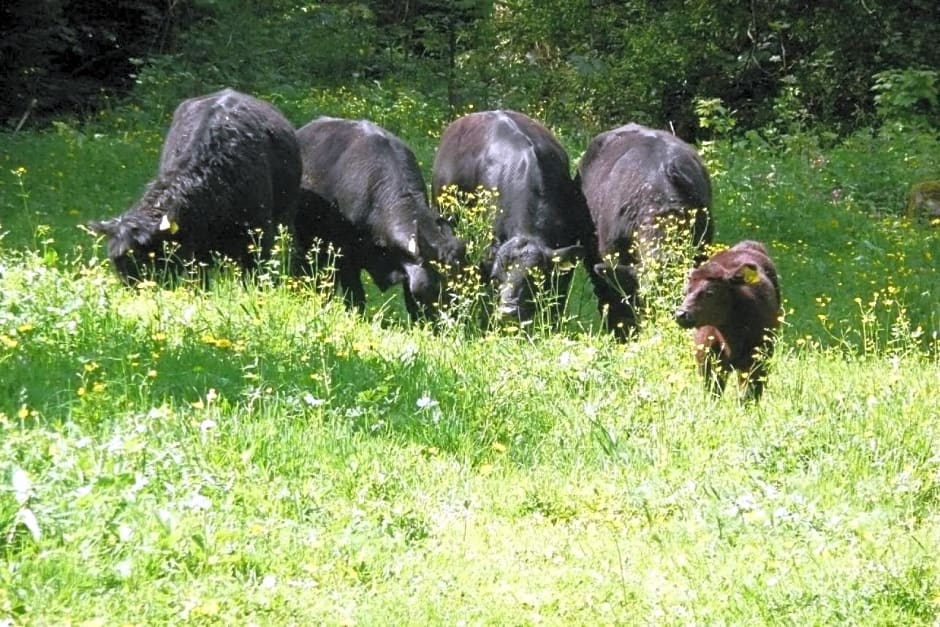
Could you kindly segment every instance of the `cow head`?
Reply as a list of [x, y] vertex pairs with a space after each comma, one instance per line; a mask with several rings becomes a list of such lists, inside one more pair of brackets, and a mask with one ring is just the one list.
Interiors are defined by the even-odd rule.
[[538, 291], [550, 285], [551, 276], [556, 271], [570, 270], [585, 253], [584, 248], [579, 245], [556, 248], [549, 247], [542, 239], [529, 236], [515, 236], [494, 249], [491, 261], [483, 263], [481, 275], [496, 284], [498, 292], [498, 311], [502, 316], [524, 321], [529, 320], [534, 316]]
[[440, 274], [432, 268], [425, 264], [417, 264], [406, 262], [403, 266], [405, 277], [407, 294], [410, 294], [418, 308], [419, 312], [425, 315], [433, 315], [437, 312], [444, 294], [444, 283]]
[[419, 239], [422, 251], [434, 251], [434, 258], [446, 266], [450, 266], [455, 271], [467, 264], [467, 250], [466, 243], [455, 234], [456, 225], [455, 220], [442, 217], [438, 217], [436, 220], [437, 234], [436, 242], [431, 242], [424, 238]]
[[638, 274], [638, 269], [636, 265], [619, 263], [613, 259], [596, 263], [593, 267], [593, 271], [596, 276], [600, 277], [605, 281], [618, 293], [629, 299], [634, 298], [638, 290], [639, 285]]
[[724, 326], [733, 312], [735, 296], [735, 292], [743, 287], [749, 288], [761, 282], [761, 272], [756, 264], [749, 262], [740, 263], [731, 268], [712, 262], [708, 262], [691, 272], [686, 284], [683, 303], [675, 312], [674, 317], [677, 323], [684, 328], [700, 327], [708, 325], [720, 328]]
[[88, 224], [89, 229], [108, 238], [108, 256], [120, 277], [127, 283], [134, 283], [141, 280], [147, 267], [154, 268], [159, 259], [165, 258], [165, 245], [176, 231], [178, 227], [176, 222], [164, 215], [158, 220], [152, 220], [148, 217], [134, 212], [102, 221], [94, 221]]

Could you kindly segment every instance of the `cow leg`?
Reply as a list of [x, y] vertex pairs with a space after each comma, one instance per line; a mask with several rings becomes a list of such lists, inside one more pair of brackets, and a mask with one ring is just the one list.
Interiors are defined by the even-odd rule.
[[605, 262], [595, 264], [588, 269], [598, 303], [598, 310], [608, 329], [620, 341], [626, 341], [636, 331], [639, 306], [638, 287], [634, 267], [624, 264], [617, 264], [613, 266]]
[[720, 364], [718, 356], [713, 353], [709, 352], [699, 364], [699, 372], [703, 378], [706, 391], [714, 397], [720, 397], [724, 390], [728, 373], [726, 369]]
[[413, 294], [406, 284], [403, 284], [403, 295], [407, 311], [412, 322], [419, 320], [423, 316], [424, 308], [418, 303]]
[[365, 310], [365, 293], [361, 278], [360, 267], [346, 264], [340, 264], [337, 270], [338, 275], [337, 280], [337, 287], [342, 290], [344, 300], [348, 308], [357, 310], [361, 315]]
[[[695, 359], [698, 363], [698, 370], [705, 384], [705, 391], [716, 397], [720, 397], [725, 388], [725, 383], [731, 368], [726, 360], [727, 350], [717, 331], [708, 327], [700, 328], [696, 338]], [[703, 338], [704, 333], [709, 333]]]
[[746, 402], [756, 402], [760, 400], [766, 383], [767, 370], [763, 364], [757, 362], [746, 372], [741, 373], [740, 378], [740, 383], [743, 388], [742, 393], [742, 400]]

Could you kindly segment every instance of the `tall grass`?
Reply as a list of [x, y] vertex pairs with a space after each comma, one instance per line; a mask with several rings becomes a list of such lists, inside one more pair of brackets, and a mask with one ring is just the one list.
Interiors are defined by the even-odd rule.
[[[939, 233], [902, 219], [903, 188], [936, 161], [936, 147], [888, 138], [857, 138], [835, 147], [766, 145], [757, 137], [717, 146], [712, 155], [719, 243], [754, 237], [769, 244], [782, 276], [787, 319], [760, 406], [744, 408], [732, 398], [710, 399], [692, 366], [690, 338], [669, 319], [666, 304], [653, 308], [635, 341], [621, 346], [601, 331], [583, 275], [573, 286], [565, 328], [534, 333], [474, 333], [409, 325], [396, 296], [356, 317], [306, 281], [244, 281], [222, 267], [209, 288], [123, 287], [106, 264], [100, 242], [77, 226], [88, 219], [117, 213], [133, 201], [156, 164], [162, 131], [130, 121], [126, 135], [106, 124], [0, 137], [0, 396], [0, 618], [9, 624], [364, 624], [807, 623], [933, 624], [940, 613], [940, 517], [938, 300], [935, 285]], [[427, 165], [434, 138], [413, 128]], [[668, 284], [655, 297], [668, 303]]]

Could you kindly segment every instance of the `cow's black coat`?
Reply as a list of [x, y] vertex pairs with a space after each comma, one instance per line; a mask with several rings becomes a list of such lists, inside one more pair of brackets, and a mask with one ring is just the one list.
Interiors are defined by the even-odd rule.
[[334, 245], [339, 253], [336, 263], [339, 286], [345, 291], [347, 302], [362, 311], [366, 302], [360, 271], [366, 270], [382, 292], [397, 283], [403, 283], [406, 305], [412, 318], [433, 312], [444, 294], [444, 268], [458, 269], [464, 263], [465, 246], [454, 234], [452, 227], [428, 205], [424, 180], [414, 154], [406, 144], [393, 134], [369, 121], [321, 117], [307, 124], [297, 131], [303, 162], [301, 194], [296, 225], [298, 244], [301, 250], [311, 251], [317, 240]]
[[638, 306], [638, 267], [644, 257], [656, 256], [660, 245], [668, 237], [664, 229], [677, 229], [686, 241], [700, 248], [712, 241], [714, 227], [708, 211], [711, 203], [710, 177], [695, 149], [670, 133], [630, 124], [600, 134], [593, 139], [579, 164], [577, 178], [588, 205], [595, 228], [598, 247], [590, 252], [588, 260], [600, 310], [605, 315], [609, 328], [624, 339], [635, 326]]
[[[444, 132], [434, 162], [432, 180], [432, 197], [437, 199], [444, 187], [454, 185], [463, 192], [473, 192], [479, 187], [498, 190], [498, 210], [493, 223], [493, 241], [481, 268], [484, 279], [495, 283], [499, 292], [499, 312], [505, 316], [525, 320], [534, 316], [536, 291], [548, 289], [550, 281], [557, 290], [556, 307], [561, 308], [570, 280], [570, 272], [553, 273], [557, 265], [570, 266], [584, 254], [584, 246], [591, 238], [590, 218], [583, 197], [571, 178], [568, 154], [549, 130], [523, 114], [512, 111], [488, 111], [469, 114], [451, 123]], [[544, 278], [541, 286], [534, 285], [530, 278], [535, 270]]]
[[130, 283], [165, 269], [175, 276], [186, 262], [210, 263], [216, 254], [226, 255], [244, 267], [251, 267], [259, 256], [252, 244], [259, 244], [263, 252], [270, 250], [278, 225], [292, 226], [301, 173], [301, 160], [293, 127], [274, 106], [230, 88], [207, 95], [186, 100], [177, 107], [164, 144], [158, 172], [136, 205], [118, 217], [89, 224], [90, 228], [109, 237], [108, 254], [120, 276]]

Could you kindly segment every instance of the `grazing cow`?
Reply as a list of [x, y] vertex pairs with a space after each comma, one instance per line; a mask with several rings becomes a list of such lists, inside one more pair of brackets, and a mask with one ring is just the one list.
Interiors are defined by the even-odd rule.
[[297, 130], [303, 165], [300, 202], [295, 226], [300, 251], [313, 252], [316, 240], [331, 244], [340, 252], [336, 264], [338, 284], [344, 291], [347, 304], [363, 312], [366, 300], [360, 272], [366, 270], [382, 292], [397, 283], [402, 283], [406, 306], [412, 319], [434, 314], [445, 293], [446, 276], [441, 271], [449, 268], [455, 271], [465, 263], [465, 246], [455, 235], [450, 224], [441, 218], [428, 204], [426, 186], [415, 156], [408, 146], [393, 134], [369, 121], [319, 117]]
[[498, 312], [505, 317], [525, 321], [533, 318], [537, 294], [555, 288], [554, 312], [562, 311], [571, 276], [570, 269], [585, 252], [585, 245], [591, 238], [590, 218], [582, 196], [572, 180], [567, 153], [548, 129], [523, 114], [512, 111], [488, 111], [469, 114], [456, 120], [445, 129], [433, 164], [432, 197], [438, 199], [443, 188], [454, 185], [463, 192], [472, 193], [479, 187], [498, 190], [498, 210], [492, 226], [493, 240], [480, 268], [483, 279], [496, 285], [498, 292]]
[[684, 301], [675, 313], [675, 319], [682, 328], [696, 328], [694, 336], [696, 358], [707, 387], [716, 395], [721, 395], [728, 373], [737, 370], [747, 398], [758, 401], [763, 391], [767, 374], [764, 360], [772, 354], [776, 331], [780, 322], [781, 300], [778, 274], [765, 246], [757, 241], [742, 241], [731, 248], [716, 254], [690, 273], [685, 289]]
[[634, 124], [628, 124], [600, 134], [593, 139], [579, 164], [577, 178], [590, 210], [596, 234], [597, 249], [592, 251], [587, 259], [601, 315], [606, 317], [608, 328], [621, 339], [627, 338], [636, 326], [640, 304], [638, 296], [638, 271], [644, 259], [656, 258], [665, 259], [677, 248], [685, 248], [691, 243], [700, 250], [713, 239], [713, 225], [708, 212], [711, 201], [710, 177], [695, 149], [671, 134]]
[[271, 250], [278, 225], [292, 226], [301, 173], [301, 160], [293, 126], [273, 105], [227, 88], [211, 94], [183, 101], [176, 109], [162, 151], [157, 177], [150, 182], [139, 202], [119, 217], [90, 223], [89, 228], [108, 237], [108, 255], [120, 276], [129, 284], [164, 271], [163, 279], [178, 275], [186, 262], [210, 263], [216, 253], [229, 257], [245, 268], [251, 268], [259, 255], [251, 244], [259, 244], [263, 253]]

